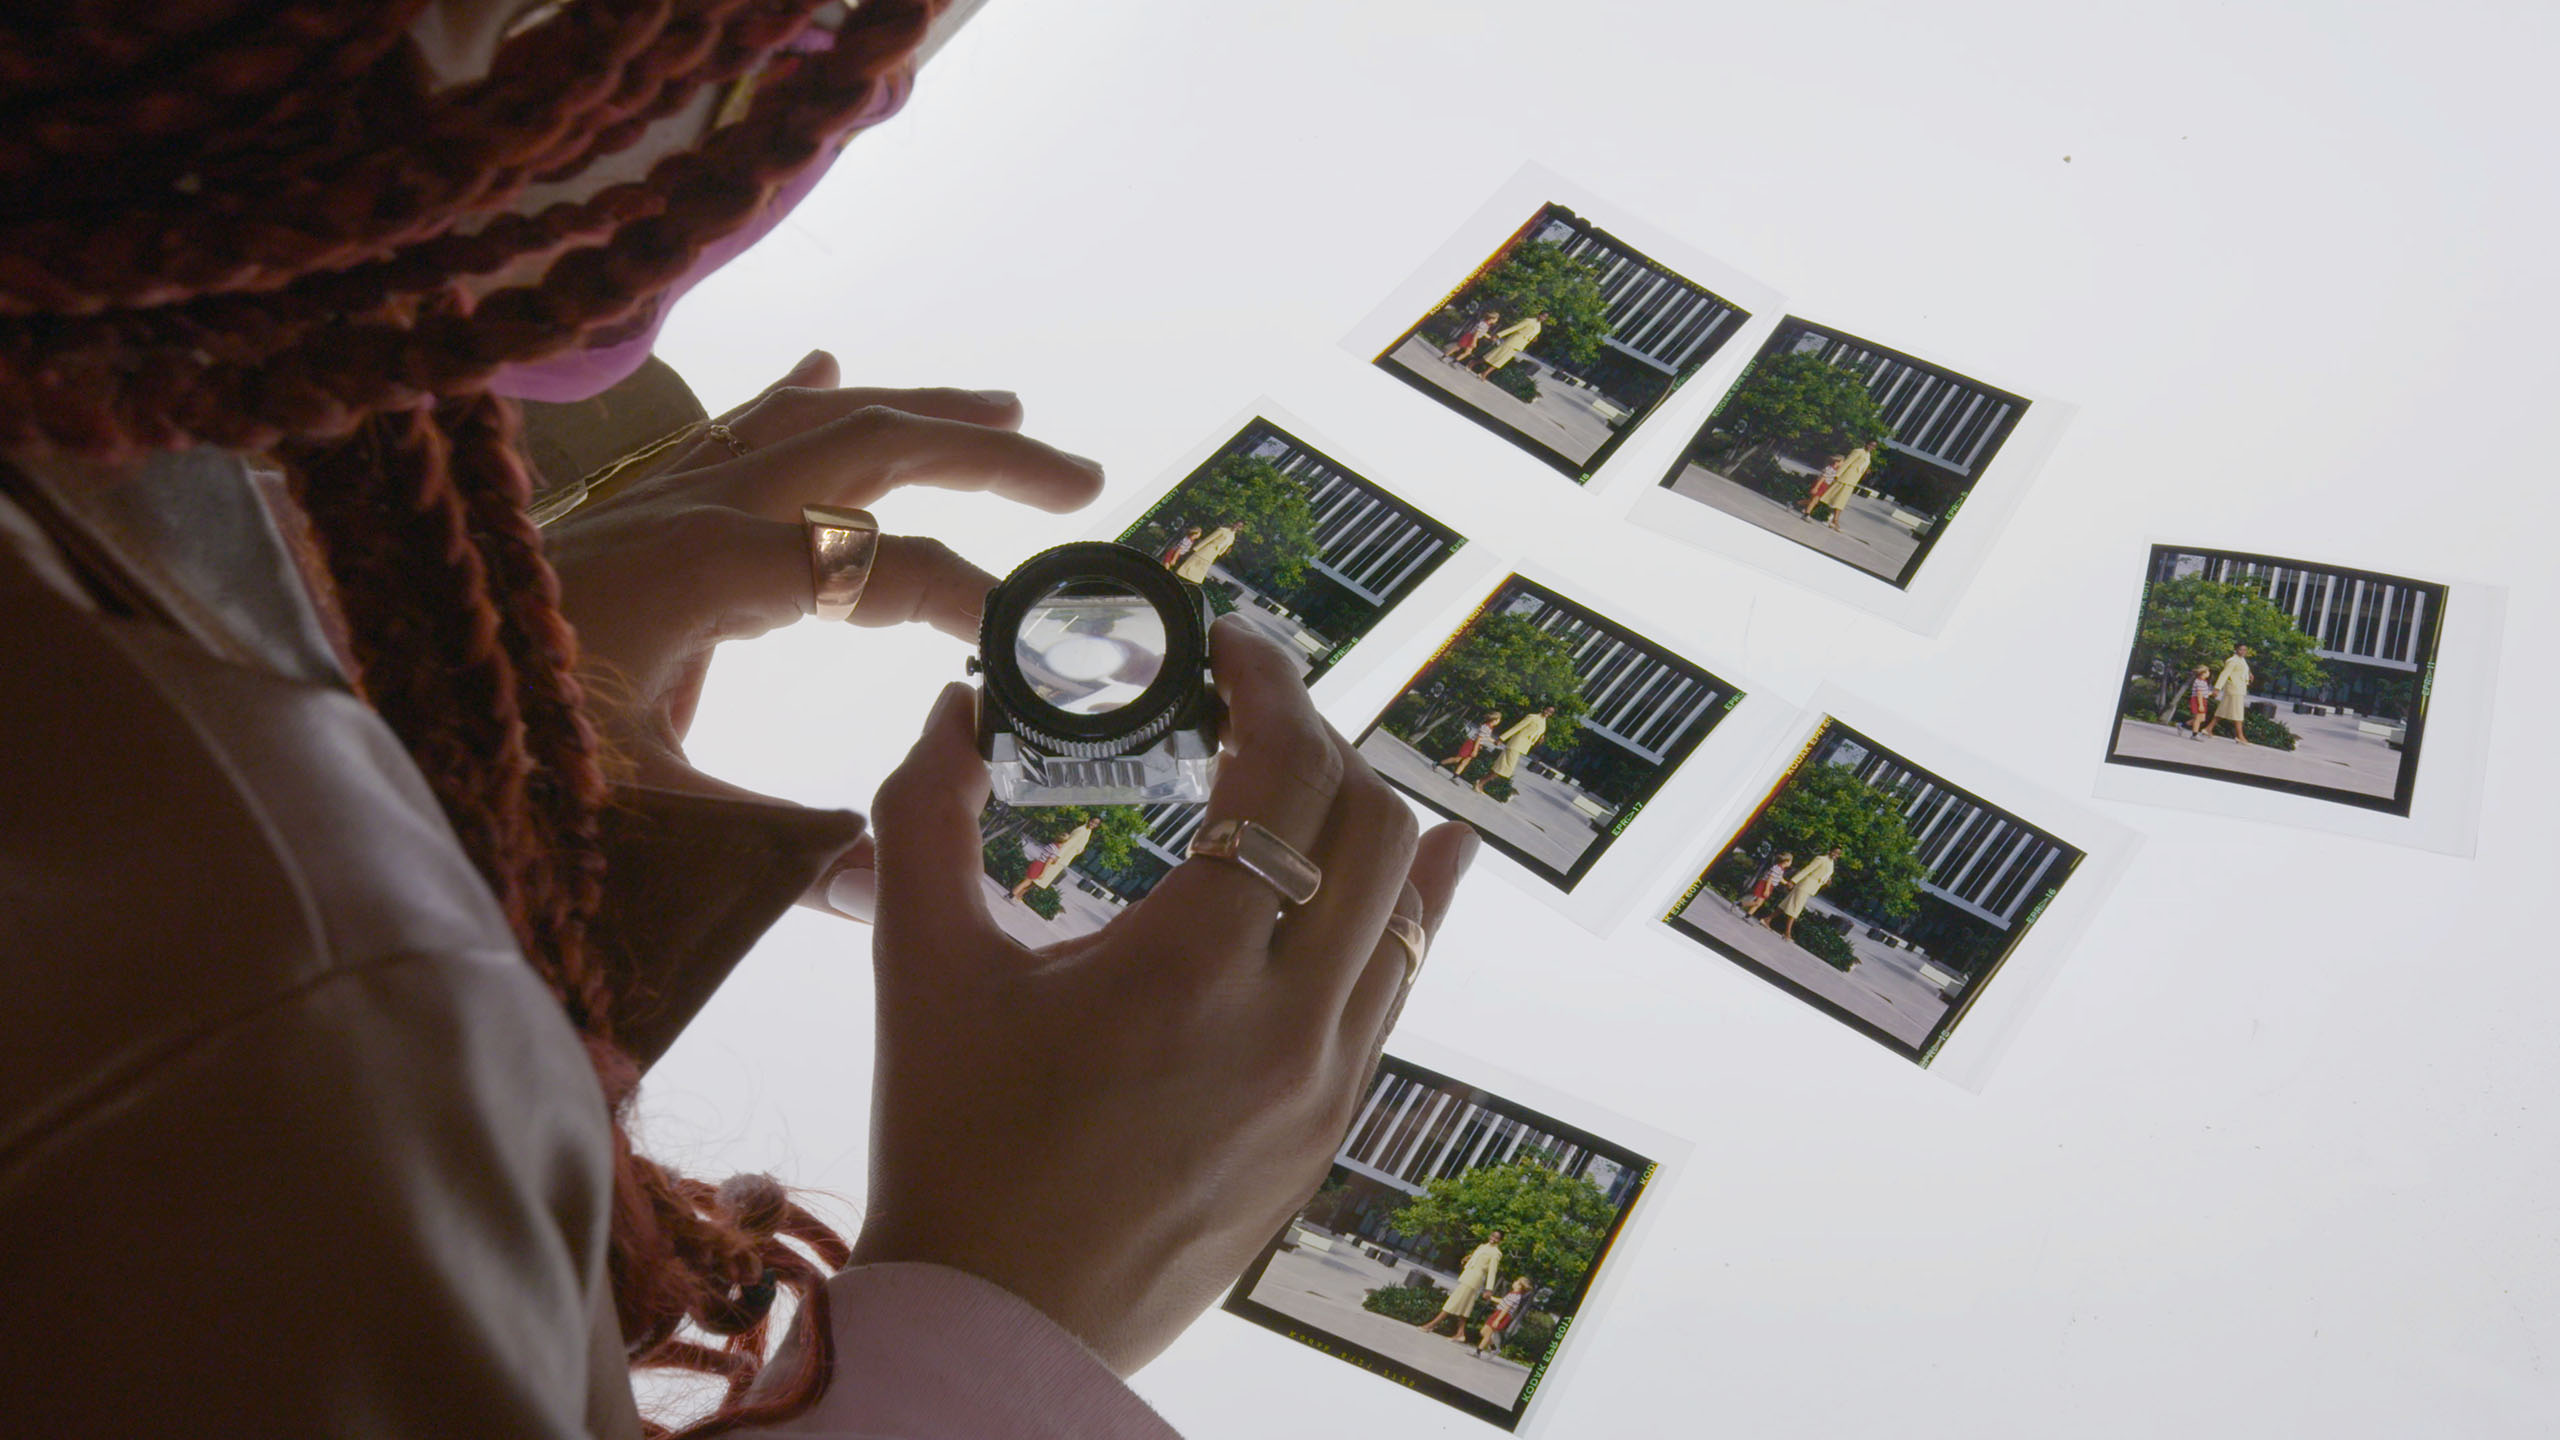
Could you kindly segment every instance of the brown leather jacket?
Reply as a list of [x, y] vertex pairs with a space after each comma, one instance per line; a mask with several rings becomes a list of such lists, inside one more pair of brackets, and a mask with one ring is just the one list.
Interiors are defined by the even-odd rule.
[[[0, 794], [0, 1414], [13, 1434], [628, 1436], [639, 1432], [606, 1278], [608, 1121], [580, 1044], [533, 973], [403, 748], [347, 686], [278, 533], [238, 460], [205, 454], [167, 458], [124, 478], [51, 469], [0, 476]], [[849, 813], [626, 791], [611, 816], [612, 898], [599, 932], [645, 1012], [629, 1037], [645, 1063], [661, 1051], [755, 938], [860, 832]]]

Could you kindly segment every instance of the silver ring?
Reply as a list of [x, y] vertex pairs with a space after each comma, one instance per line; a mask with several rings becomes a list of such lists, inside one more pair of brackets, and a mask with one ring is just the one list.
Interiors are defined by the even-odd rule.
[[1313, 898], [1321, 886], [1321, 868], [1265, 827], [1249, 819], [1228, 818], [1206, 823], [1196, 832], [1186, 848], [1186, 858], [1201, 857], [1229, 860], [1265, 881], [1289, 904], [1303, 905]]

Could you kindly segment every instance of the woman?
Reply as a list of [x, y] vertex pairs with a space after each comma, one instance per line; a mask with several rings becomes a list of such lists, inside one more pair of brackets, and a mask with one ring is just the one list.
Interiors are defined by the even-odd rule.
[[2213, 687], [2217, 695], [2213, 729], [2226, 722], [2231, 725], [2234, 737], [2243, 747], [2251, 744], [2246, 735], [2250, 686], [2253, 680], [2250, 659], [2253, 654], [2251, 647], [2241, 644], [2235, 646], [2214, 678]]
[[1175, 569], [1202, 537], [1202, 527], [1194, 525], [1170, 541], [1158, 554], [1159, 563], [1169, 570]]
[[1489, 378], [1491, 374], [1504, 368], [1525, 351], [1543, 333], [1544, 316], [1532, 315], [1496, 332], [1494, 337], [1500, 342], [1473, 367], [1478, 375]]
[[[967, 689], [952, 687], [865, 821], [755, 797], [692, 769], [681, 745], [713, 646], [817, 609], [803, 504], [861, 506], [907, 480], [982, 489], [1059, 511], [1091, 499], [1099, 469], [1018, 435], [1019, 405], [994, 392], [842, 390], [827, 356], [663, 454], [653, 471], [537, 533], [505, 393], [574, 399], [639, 364], [671, 298], [776, 220], [851, 132], [898, 107], [931, 3], [403, 3], [200, 4], [117, 11], [54, 2], [11, 9], [0, 100], [0, 649], [15, 683], [0, 704], [0, 868], [14, 896], [0, 953], [18, 1003], [0, 1016], [0, 1225], [44, 1243], [1, 1246], [0, 1411], [29, 1433], [638, 1436], [630, 1368], [675, 1365], [722, 1381], [705, 1435], [799, 1414], [804, 1434], [1165, 1433], [1117, 1379], [1169, 1342], [1317, 1184], [1427, 937], [1468, 854], [1462, 835], [1416, 838], [1403, 807], [1310, 709], [1289, 657], [1226, 624], [1212, 654], [1234, 746], [1209, 812], [1254, 821], [1333, 875], [1283, 930], [1271, 885], [1228, 859], [1181, 865], [1098, 946], [1028, 964], [987, 912], [975, 818], [988, 793]], [[875, 923], [878, 1014], [873, 1170], [865, 1227], [847, 1246], [760, 1175], [707, 1184], [648, 1161], [627, 1133], [637, 1079], [777, 909], [807, 890]], [[884, 536], [854, 619], [971, 632], [988, 576], [930, 540]], [[1197, 1039], [1197, 1049], [1111, 1045], [1123, 1025]], [[797, 1297], [793, 1329], [769, 1366], [775, 1293]]]

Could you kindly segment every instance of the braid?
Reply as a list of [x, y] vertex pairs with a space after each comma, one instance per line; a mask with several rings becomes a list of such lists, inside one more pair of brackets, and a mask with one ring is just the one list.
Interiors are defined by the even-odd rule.
[[[323, 0], [86, 0], [78, 22], [0, 13], [0, 447], [105, 459], [200, 445], [275, 452], [285, 463], [335, 587], [365, 696], [411, 753], [533, 964], [584, 1038], [614, 1123], [610, 1274], [633, 1365], [689, 1369], [726, 1382], [721, 1407], [691, 1435], [788, 1418], [822, 1393], [833, 1362], [824, 1277], [849, 1262], [849, 1247], [766, 1176], [708, 1186], [646, 1159], [627, 1137], [638, 1070], [613, 1042], [613, 994], [586, 931], [602, 900], [604, 779], [554, 578], [528, 517], [514, 406], [484, 393], [497, 369], [573, 350], [653, 309], [708, 245], [742, 226], [860, 114], [920, 40], [938, 0], [863, 0], [825, 51], [768, 61], [806, 29], [821, 0], [580, 0], [504, 44], [485, 81], [439, 94], [402, 36], [427, 0], [351, 5]], [[505, 208], [525, 185], [575, 172], [700, 94], [764, 65], [747, 117], [630, 182], [523, 217]], [[777, 1289], [795, 1296], [811, 1360], [753, 1404]], [[457, 281], [543, 260], [541, 279], [470, 301]]]

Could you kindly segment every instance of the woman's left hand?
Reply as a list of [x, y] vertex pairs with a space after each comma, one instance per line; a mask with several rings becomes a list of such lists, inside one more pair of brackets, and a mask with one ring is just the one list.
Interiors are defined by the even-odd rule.
[[[867, 507], [902, 484], [986, 491], [1051, 512], [1073, 511], [1095, 498], [1103, 484], [1100, 466], [1016, 433], [1022, 408], [1011, 394], [950, 389], [839, 389], [834, 358], [815, 351], [758, 398], [722, 417], [744, 454], [706, 434], [648, 475], [555, 521], [544, 533], [546, 553], [560, 579], [563, 612], [576, 630], [589, 682], [590, 712], [642, 785], [720, 795], [752, 794], [694, 769], [682, 750], [713, 651], [721, 641], [750, 638], [789, 623], [814, 609], [803, 504]], [[991, 576], [934, 539], [884, 534], [852, 623], [874, 627], [917, 621], [973, 641]]]

